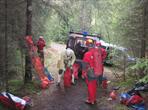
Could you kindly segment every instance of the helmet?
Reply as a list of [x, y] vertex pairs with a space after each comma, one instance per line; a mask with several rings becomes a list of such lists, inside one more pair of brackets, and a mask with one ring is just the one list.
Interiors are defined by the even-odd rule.
[[92, 39], [88, 39], [86, 42], [86, 46], [91, 47], [95, 46], [94, 45], [93, 40]]
[[66, 54], [69, 58], [70, 56], [72, 52], [73, 51], [69, 48], [66, 49]]
[[96, 42], [96, 46], [101, 46], [101, 42]]
[[43, 36], [39, 36], [40, 39], [43, 39]]

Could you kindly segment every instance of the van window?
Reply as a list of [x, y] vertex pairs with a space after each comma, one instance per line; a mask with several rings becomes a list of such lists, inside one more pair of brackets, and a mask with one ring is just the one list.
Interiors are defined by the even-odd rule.
[[75, 42], [74, 38], [70, 38], [67, 42], [67, 48], [75, 49], [74, 48], [74, 44]]

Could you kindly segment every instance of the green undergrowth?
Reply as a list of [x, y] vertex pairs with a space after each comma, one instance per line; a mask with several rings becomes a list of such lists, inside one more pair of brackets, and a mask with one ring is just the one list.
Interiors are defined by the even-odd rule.
[[9, 82], [9, 92], [15, 95], [22, 96], [33, 94], [34, 94], [38, 93], [41, 89], [40, 90], [39, 82], [35, 81], [33, 81], [29, 83], [23, 84], [25, 83], [21, 80], [12, 80], [10, 81]]
[[147, 83], [148, 81], [148, 75], [147, 75], [141, 79], [136, 79], [136, 77], [127, 76], [125, 81], [123, 80], [117, 80], [111, 83], [112, 86], [117, 87], [129, 89], [133, 88], [136, 83], [138, 82], [142, 82]]
[[114, 106], [114, 110], [128, 110], [128, 108], [126, 106], [119, 103]]
[[123, 80], [118, 80], [114, 82], [112, 82], [112, 85], [116, 87], [125, 88], [131, 88], [135, 85], [136, 81], [136, 79], [132, 77], [128, 77], [128, 79], [127, 77], [125, 81]]

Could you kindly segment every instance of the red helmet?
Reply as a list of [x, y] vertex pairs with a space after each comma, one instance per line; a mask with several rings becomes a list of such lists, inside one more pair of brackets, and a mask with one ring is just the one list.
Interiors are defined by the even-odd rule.
[[96, 42], [96, 46], [101, 46], [101, 42]]

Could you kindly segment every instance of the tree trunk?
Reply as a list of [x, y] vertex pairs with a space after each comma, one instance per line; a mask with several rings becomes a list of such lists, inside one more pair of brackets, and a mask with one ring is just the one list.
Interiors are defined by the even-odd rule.
[[[32, 35], [32, 0], [27, 0], [27, 4], [26, 17], [27, 17], [26, 20], [26, 37], [28, 35]], [[32, 69], [30, 56], [29, 55], [28, 51], [26, 51], [25, 62], [25, 83], [28, 82], [32, 81], [32, 73], [31, 69]]]
[[[146, 44], [147, 30], [147, 22], [148, 24], [147, 20], [148, 16], [147, 17], [148, 10], [147, 6], [148, 4], [148, 0], [145, 0], [143, 4], [143, 34], [141, 38], [141, 47], [140, 58], [145, 58], [146, 48]], [[144, 69], [140, 69], [139, 72], [140, 77], [143, 77], [144, 75]]]
[[[5, 59], [4, 57], [5, 63], [5, 87], [6, 91], [9, 91], [8, 80], [8, 54], [7, 56], [8, 49], [8, 45], [7, 40], [8, 42], [7, 28], [7, 0], [5, 0]], [[2, 63], [2, 62], [1, 61], [1, 63]]]
[[82, 0], [81, 2], [81, 6], [79, 18], [79, 21], [81, 32], [85, 32], [83, 31], [89, 32], [91, 24], [91, 8], [87, 6], [87, 4], [88, 2], [84, 0], [85, 1]]
[[145, 0], [145, 2], [143, 6], [143, 34], [141, 40], [141, 52], [140, 56], [141, 58], [145, 58], [146, 48], [146, 43], [147, 31], [146, 33], [147, 29], [147, 13], [148, 11], [147, 10], [148, 0]]

